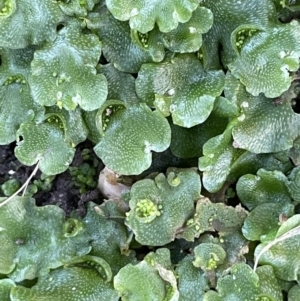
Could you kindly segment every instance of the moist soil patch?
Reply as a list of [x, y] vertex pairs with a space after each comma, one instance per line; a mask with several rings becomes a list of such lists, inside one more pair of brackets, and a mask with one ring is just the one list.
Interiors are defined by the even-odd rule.
[[[96, 188], [88, 190], [84, 193], [80, 193], [80, 189], [76, 186], [68, 168], [68, 170], [63, 173], [56, 175], [54, 179], [51, 183], [49, 189], [43, 190], [39, 189], [33, 196], [36, 200], [36, 206], [56, 205], [63, 209], [68, 217], [74, 209], [78, 209], [81, 215], [85, 215], [85, 208], [84, 204], [89, 201], [92, 201], [100, 204], [104, 199]], [[11, 179], [17, 179], [21, 186], [28, 178], [32, 172], [35, 166], [26, 166], [20, 163], [14, 155], [15, 142], [14, 144], [0, 146], [0, 185]], [[90, 163], [96, 160], [99, 162], [95, 178], [96, 181], [100, 170], [105, 166], [95, 154], [93, 150], [93, 144], [89, 141], [85, 141], [85, 142], [77, 146], [75, 155], [71, 165], [73, 167], [79, 167], [85, 162]], [[90, 151], [90, 157], [88, 160], [84, 160], [82, 156], [82, 150], [89, 149]], [[39, 170], [30, 182], [32, 183], [41, 178], [41, 173]], [[6, 197], [1, 190], [0, 189], [0, 197]]]

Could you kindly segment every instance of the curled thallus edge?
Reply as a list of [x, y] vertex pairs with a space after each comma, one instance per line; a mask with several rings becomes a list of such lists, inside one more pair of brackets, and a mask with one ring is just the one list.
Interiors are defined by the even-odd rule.
[[262, 249], [256, 257], [255, 262], [253, 269], [254, 273], [256, 271], [260, 257], [266, 252], [273, 246], [277, 244], [277, 243], [300, 234], [300, 225], [290, 230], [283, 234], [279, 237], [270, 242], [264, 247]]

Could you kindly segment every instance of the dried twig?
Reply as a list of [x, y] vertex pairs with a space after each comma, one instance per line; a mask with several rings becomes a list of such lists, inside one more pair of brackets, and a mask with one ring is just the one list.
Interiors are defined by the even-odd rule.
[[6, 204], [12, 199], [19, 193], [24, 190], [24, 192], [22, 196], [24, 196], [24, 194], [29, 183], [32, 178], [36, 173], [38, 171], [39, 163], [40, 163], [39, 161], [31, 174], [24, 184], [12, 195], [9, 197], [4, 201], [0, 203], [0, 207], [4, 206]]

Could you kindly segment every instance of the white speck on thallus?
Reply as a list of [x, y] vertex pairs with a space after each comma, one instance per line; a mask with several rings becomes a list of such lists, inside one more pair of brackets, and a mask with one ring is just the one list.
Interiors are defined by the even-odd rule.
[[150, 153], [151, 149], [151, 144], [147, 141], [145, 141], [145, 151], [144, 149], [145, 153]]
[[72, 101], [75, 103], [80, 104], [82, 99], [80, 95], [77, 93], [76, 96], [72, 97]]
[[279, 54], [280, 58], [284, 58], [286, 56], [286, 52], [285, 51], [281, 51]]
[[138, 15], [139, 12], [137, 8], [133, 8], [130, 13], [130, 17], [132, 17]]
[[244, 121], [245, 118], [245, 114], [243, 114], [237, 118], [240, 122]]
[[189, 32], [192, 34], [197, 32], [196, 28], [194, 27], [189, 27]]
[[173, 88], [169, 90], [168, 89], [167, 94], [170, 96], [174, 95], [175, 91]]
[[60, 91], [58, 91], [56, 96], [58, 100], [61, 100], [63, 95], [64, 94]]
[[232, 146], [235, 148], [239, 148], [239, 144], [235, 141], [233, 141]]
[[247, 108], [249, 107], [249, 103], [245, 101], [241, 104], [242, 107]]
[[177, 107], [177, 105], [173, 104], [171, 104], [170, 107], [170, 112], [172, 113], [176, 111]]
[[68, 161], [67, 161], [63, 164], [66, 166], [68, 166], [72, 163]]

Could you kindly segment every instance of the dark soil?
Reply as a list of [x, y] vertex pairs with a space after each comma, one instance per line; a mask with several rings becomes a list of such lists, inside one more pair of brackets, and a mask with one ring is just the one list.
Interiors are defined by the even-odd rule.
[[[84, 204], [89, 201], [93, 201], [97, 203], [102, 203], [103, 199], [98, 190], [94, 189], [90, 190], [83, 194], [79, 193], [79, 188], [76, 187], [68, 170], [61, 174], [57, 175], [51, 183], [51, 187], [48, 191], [39, 189], [37, 193], [32, 196], [36, 199], [36, 206], [42, 206], [51, 204], [53, 205], [57, 205], [64, 210], [68, 217], [74, 209], [79, 209], [80, 214], [85, 215], [85, 208]], [[0, 146], [0, 185], [10, 179], [18, 179], [22, 185], [26, 181], [32, 172], [35, 166], [28, 167], [19, 162], [14, 155], [15, 142], [9, 145]], [[93, 151], [91, 142], [86, 141], [77, 146], [75, 156], [71, 165], [72, 166], [80, 166], [84, 161], [81, 154], [83, 149], [91, 149], [91, 162], [96, 157], [99, 161], [97, 168], [97, 176], [103, 167], [102, 163]], [[32, 181], [40, 179], [41, 173], [39, 170], [32, 180]], [[0, 190], [0, 196], [4, 197]]]
[[[51, 182], [51, 186], [46, 189], [40, 189], [32, 196], [35, 198], [37, 206], [56, 205], [63, 209], [68, 217], [74, 210], [78, 209], [80, 215], [84, 216], [86, 212], [85, 205], [88, 201], [92, 201], [96, 203], [101, 204], [104, 198], [100, 193], [97, 188], [93, 189], [88, 189], [85, 193], [81, 193], [79, 189], [76, 185], [68, 169], [63, 173], [56, 175], [54, 180]], [[8, 145], [0, 146], [0, 186], [7, 181], [7, 180], [14, 179], [18, 180], [21, 186], [28, 178], [36, 166], [26, 166], [19, 162], [14, 155], [15, 142]], [[138, 176], [131, 176], [132, 183], [147, 176], [153, 172], [165, 172], [169, 166], [179, 167], [183, 168], [197, 166], [197, 158], [185, 159], [181, 159], [173, 155], [169, 148], [161, 153], [157, 153], [153, 152], [152, 163], [151, 167]], [[94, 180], [98, 182], [98, 176], [104, 167], [103, 163], [96, 155], [93, 150], [93, 144], [87, 140], [77, 146], [75, 155], [70, 167], [80, 167], [84, 163], [88, 163], [92, 166], [95, 161], [99, 162]], [[227, 187], [220, 194], [215, 196], [215, 202], [225, 202], [225, 193]], [[85, 148], [90, 150], [90, 158], [87, 160], [82, 158], [82, 152]], [[30, 182], [41, 179], [41, 173], [39, 170]], [[0, 187], [0, 197], [5, 197], [2, 192]]]

